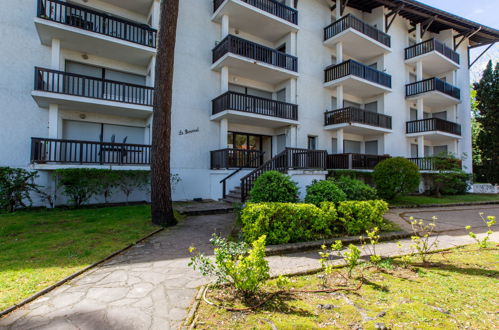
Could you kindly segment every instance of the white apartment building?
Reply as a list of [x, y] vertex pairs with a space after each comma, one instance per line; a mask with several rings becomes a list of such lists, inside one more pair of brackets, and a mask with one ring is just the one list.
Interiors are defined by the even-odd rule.
[[[324, 177], [323, 169], [350, 169], [368, 172], [381, 160], [392, 155], [410, 158], [424, 171], [432, 171], [432, 164], [425, 157], [449, 152], [462, 159], [464, 169], [471, 171], [469, 48], [495, 43], [499, 38], [499, 31], [411, 0], [181, 0], [176, 49], [172, 119], [172, 171], [182, 179], [173, 193], [176, 200], [203, 198], [220, 199], [226, 191], [242, 185], [244, 195], [258, 175], [271, 168], [289, 172], [302, 186], [311, 179]], [[153, 118], [153, 91], [160, 0], [17, 0], [4, 3], [0, 12], [2, 45], [0, 49], [0, 165], [39, 170], [41, 184], [52, 185], [50, 172], [58, 168], [87, 167], [121, 169], [148, 169], [150, 161], [151, 125]]]

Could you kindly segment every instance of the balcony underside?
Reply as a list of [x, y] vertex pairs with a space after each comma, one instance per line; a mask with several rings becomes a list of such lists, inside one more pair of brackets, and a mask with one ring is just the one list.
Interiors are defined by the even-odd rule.
[[61, 110], [70, 110], [74, 111], [98, 113], [121, 116], [125, 116], [137, 118], [148, 118], [153, 113], [153, 107], [120, 102], [103, 100], [85, 97], [62, 94], [39, 91], [33, 91], [32, 96], [37, 103], [39, 107], [48, 108], [50, 103], [59, 105]]
[[78, 51], [85, 53], [89, 53], [98, 56], [110, 58], [120, 61], [144, 67], [148, 66], [151, 59], [156, 54], [156, 50], [153, 48], [126, 41], [97, 33], [58, 23], [39, 18], [35, 18], [35, 24], [41, 43], [47, 46], [51, 46], [52, 39], [60, 39], [62, 48]]
[[334, 131], [334, 130], [343, 129], [345, 134], [346, 133], [361, 135], [371, 135], [383, 133], [391, 133], [393, 130], [385, 128], [365, 124], [357, 123], [351, 122], [353, 123], [343, 123], [325, 126], [324, 129]]
[[276, 41], [280, 39], [290, 32], [296, 32], [299, 30], [298, 26], [281, 18], [253, 6], [242, 1], [236, 0], [226, 0], [217, 10], [211, 19], [215, 22], [220, 23], [223, 15], [228, 15], [230, 20], [230, 25], [238, 30], [244, 31], [260, 38], [271, 41]]
[[374, 39], [352, 28], [348, 28], [348, 29], [330, 38], [324, 42], [325, 46], [332, 48], [339, 42], [343, 42], [343, 51], [344, 53], [361, 61], [365, 61], [380, 55], [386, 54], [391, 52], [390, 48]]
[[292, 125], [297, 125], [300, 123], [298, 121], [287, 119], [269, 116], [251, 113], [233, 110], [226, 110], [211, 116], [211, 120], [215, 121], [219, 121], [223, 119], [228, 119], [232, 123], [244, 124], [257, 126], [261, 127], [265, 127], [274, 128]]
[[415, 100], [421, 98], [424, 100], [424, 105], [433, 108], [444, 108], [461, 103], [460, 100], [439, 91], [431, 91], [407, 97], [407, 100]]
[[356, 76], [352, 75], [348, 75], [348, 76], [325, 83], [324, 86], [328, 88], [335, 88], [340, 85], [343, 85], [344, 93], [356, 96], [360, 98], [366, 98], [373, 97], [377, 95], [392, 91], [392, 89]]
[[81, 168], [100, 169], [128, 170], [137, 170], [150, 171], [150, 165], [127, 165], [105, 164], [101, 165], [81, 164], [38, 164], [36, 163], [29, 166], [34, 170], [41, 171], [53, 171], [61, 169], [71, 169], [69, 168], [77, 169]]
[[404, 62], [409, 65], [415, 66], [416, 62], [422, 61], [423, 65], [424, 72], [432, 76], [438, 76], [441, 74], [455, 70], [459, 69], [459, 65], [447, 57], [441, 54], [436, 51], [431, 51], [431, 52], [411, 58]]
[[121, 8], [126, 9], [132, 12], [141, 14], [142, 15], [147, 16], [149, 13], [154, 0], [101, 0], [101, 1]]
[[296, 72], [288, 70], [269, 64], [230, 53], [223, 56], [212, 65], [212, 70], [219, 72], [224, 66], [228, 67], [231, 74], [258, 81], [275, 85], [291, 78], [296, 78], [300, 75]]
[[463, 138], [458, 134], [454, 134], [442, 131], [429, 131], [425, 132], [422, 132], [406, 134], [407, 138], [416, 138], [420, 136], [424, 136], [425, 141], [428, 141], [434, 144], [439, 144], [454, 141], [455, 139], [459, 139]]

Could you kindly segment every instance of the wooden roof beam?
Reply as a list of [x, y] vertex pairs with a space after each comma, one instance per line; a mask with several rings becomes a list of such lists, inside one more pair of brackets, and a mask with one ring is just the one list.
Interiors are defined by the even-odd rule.
[[[464, 40], [468, 39], [481, 30], [481, 27], [478, 28], [478, 29], [470, 31], [467, 34], [462, 32], [456, 36], [454, 36], [454, 51], [456, 51], [458, 47], [459, 47]], [[461, 37], [461, 40], [457, 43], [456, 44], [456, 40], [460, 37]]]
[[[403, 4], [398, 7], [392, 10], [392, 11], [385, 15], [385, 33], [387, 33], [399, 13], [404, 7], [405, 5]], [[388, 21], [390, 17], [392, 18], [390, 19], [392, 20]]]

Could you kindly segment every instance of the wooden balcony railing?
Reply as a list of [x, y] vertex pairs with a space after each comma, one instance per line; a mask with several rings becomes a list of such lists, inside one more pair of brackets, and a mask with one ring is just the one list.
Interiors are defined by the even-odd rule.
[[408, 97], [423, 93], [434, 91], [438, 91], [457, 99], [460, 99], [460, 89], [450, 84], [439, 78], [431, 78], [409, 84], [406, 85], [406, 96]]
[[109, 101], [113, 101], [148, 106], [153, 106], [154, 88], [127, 83], [98, 78], [48, 69], [40, 68], [35, 68], [35, 79], [34, 86], [35, 90], [39, 91], [98, 99]]
[[405, 60], [410, 59], [430, 52], [435, 51], [443, 55], [459, 65], [460, 61], [460, 57], [459, 54], [443, 43], [435, 39], [430, 39], [417, 44], [416, 44], [405, 49]]
[[85, 30], [153, 48], [156, 48], [157, 42], [156, 43], [157, 32], [158, 31], [146, 25], [126, 20], [70, 3], [57, 0], [38, 0], [37, 17]]
[[324, 30], [324, 40], [327, 40], [344, 31], [348, 29], [348, 28], [352, 28], [373, 39], [383, 44], [388, 47], [392, 46], [391, 45], [391, 37], [387, 34], [380, 30], [366, 23], [354, 16], [349, 14], [334, 22], [328, 26]]
[[241, 179], [241, 187], [242, 201], [244, 201], [248, 195], [256, 179], [262, 174], [268, 171], [273, 170], [285, 173], [291, 169], [312, 169], [323, 170], [326, 168], [327, 152], [324, 150], [313, 150], [294, 148], [286, 148], [286, 149], [269, 160], [242, 178]]
[[258, 44], [257, 43], [240, 38], [233, 35], [229, 35], [221, 41], [213, 50], [213, 63], [222, 58], [225, 54], [230, 53], [248, 58], [254, 60], [262, 62], [278, 67], [292, 71], [297, 72], [297, 57], [278, 51], [269, 47]]
[[231, 110], [244, 112], [292, 120], [298, 120], [298, 107], [297, 105], [259, 97], [229, 91], [216, 98], [212, 102], [212, 114], [214, 115], [226, 110]]
[[126, 165], [149, 165], [151, 160], [151, 146], [149, 145], [100, 142], [41, 138], [32, 138], [31, 147], [31, 162], [41, 164], [49, 163], [64, 164], [95, 164]]
[[462, 160], [458, 159], [439, 157], [424, 157], [420, 158], [407, 158], [418, 166], [419, 170], [426, 171], [440, 170], [447, 171], [457, 170], [462, 168]]
[[[248, 4], [271, 14], [275, 16], [297, 25], [298, 23], [298, 11], [279, 2], [274, 0], [240, 0]], [[214, 0], [214, 11], [215, 11], [227, 0]]]
[[406, 130], [407, 134], [416, 133], [435, 131], [440, 131], [457, 135], [461, 135], [461, 125], [456, 123], [438, 118], [428, 118], [426, 119], [410, 121], [406, 123]]
[[353, 75], [367, 80], [371, 82], [379, 84], [386, 87], [391, 88], [391, 76], [385, 73], [372, 68], [359, 62], [352, 60], [348, 60], [339, 64], [329, 66], [325, 70], [325, 83], [332, 81], [345, 77], [349, 75]]
[[327, 156], [327, 169], [372, 169], [380, 162], [391, 157], [388, 155], [375, 155], [363, 154], [346, 153], [342, 154], [332, 154]]
[[258, 167], [262, 164], [263, 160], [263, 152], [257, 150], [235, 149], [228, 148], [224, 149], [211, 151], [211, 169], [218, 169], [241, 168], [254, 168]]
[[325, 113], [325, 126], [332, 125], [347, 123], [356, 123], [379, 127], [388, 129], [392, 129], [392, 117], [386, 115], [357, 108], [351, 107], [347, 107], [342, 109], [337, 110], [329, 111]]

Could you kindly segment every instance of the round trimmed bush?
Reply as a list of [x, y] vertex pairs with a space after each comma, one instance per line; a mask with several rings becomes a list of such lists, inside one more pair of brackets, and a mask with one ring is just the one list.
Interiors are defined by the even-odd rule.
[[318, 205], [323, 202], [337, 202], [346, 200], [346, 195], [333, 181], [329, 180], [324, 180], [322, 181], [314, 181], [311, 185], [307, 187], [307, 193], [305, 199], [305, 203], [308, 203]]
[[253, 187], [250, 192], [249, 202], [258, 203], [267, 202], [294, 203], [298, 201], [298, 186], [286, 175], [277, 171], [268, 171], [259, 176], [253, 185]]
[[377, 199], [377, 193], [376, 189], [366, 184], [359, 180], [353, 178], [349, 176], [342, 176], [333, 182], [346, 194], [346, 199], [349, 200], [364, 201], [369, 200], [373, 200]]
[[376, 165], [373, 172], [373, 176], [378, 194], [383, 198], [387, 200], [393, 200], [396, 196], [406, 194], [412, 192], [418, 188], [420, 181], [420, 174], [417, 165], [407, 159], [400, 157], [393, 158], [390, 158], [383, 161]]

